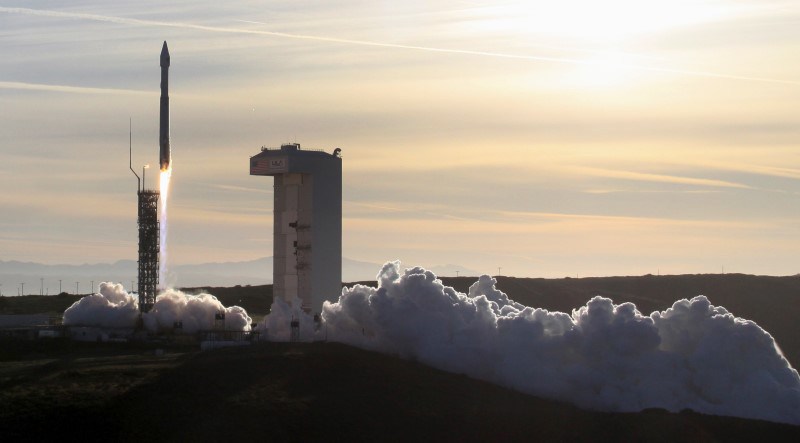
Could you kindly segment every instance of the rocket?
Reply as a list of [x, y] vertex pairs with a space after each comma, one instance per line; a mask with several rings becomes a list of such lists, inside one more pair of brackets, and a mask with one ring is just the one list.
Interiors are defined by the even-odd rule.
[[169, 111], [168, 80], [168, 72], [170, 64], [170, 58], [166, 40], [164, 42], [160, 56], [161, 78], [160, 115], [160, 126], [159, 130], [160, 134], [160, 169], [164, 171], [170, 168], [171, 156], [169, 126], [170, 122]]

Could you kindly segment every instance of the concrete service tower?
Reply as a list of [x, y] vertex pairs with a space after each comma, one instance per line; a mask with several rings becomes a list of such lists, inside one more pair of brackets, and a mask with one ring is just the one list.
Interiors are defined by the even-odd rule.
[[287, 301], [299, 296], [304, 311], [313, 314], [320, 314], [324, 300], [336, 301], [341, 293], [342, 219], [342, 163], [338, 148], [331, 154], [316, 150], [302, 150], [299, 144], [284, 144], [279, 149], [265, 148], [258, 154], [250, 158], [250, 175], [274, 176], [273, 293], [275, 297], [282, 297]]

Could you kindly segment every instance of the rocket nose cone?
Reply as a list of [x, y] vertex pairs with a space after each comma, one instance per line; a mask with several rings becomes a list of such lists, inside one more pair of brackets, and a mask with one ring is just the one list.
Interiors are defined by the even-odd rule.
[[160, 57], [160, 66], [163, 67], [169, 67], [170, 65], [170, 57], [166, 41], [164, 41]]

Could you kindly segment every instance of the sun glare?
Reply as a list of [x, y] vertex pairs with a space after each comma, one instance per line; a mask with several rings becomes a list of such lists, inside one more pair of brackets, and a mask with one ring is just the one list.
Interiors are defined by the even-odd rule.
[[692, 25], [712, 21], [733, 13], [729, 6], [722, 5], [716, 1], [692, 0], [660, 0], [652, 1], [630, 0], [608, 0], [601, 2], [590, 0], [562, 0], [558, 2], [545, 1], [525, 2], [515, 2], [491, 7], [496, 18], [510, 22], [516, 30], [536, 34], [550, 34], [558, 36], [615, 40], [636, 34], [656, 32], [675, 27]]
[[644, 35], [662, 33], [736, 17], [746, 12], [747, 6], [712, 0], [608, 0], [601, 2], [590, 0], [562, 0], [558, 2], [533, 0], [502, 2], [472, 9], [463, 24], [472, 31], [500, 38], [517, 46], [547, 47], [550, 55], [572, 61], [572, 66], [559, 74], [559, 84], [566, 89], [599, 90], [617, 89], [635, 84], [636, 72], [651, 68], [655, 71], [664, 60], [661, 55], [649, 53], [638, 43]]
[[586, 60], [586, 64], [576, 66], [571, 73], [564, 76], [563, 81], [566, 87], [585, 89], [594, 89], [617, 88], [630, 84], [638, 72], [629, 67], [635, 65], [637, 61], [633, 56], [622, 53], [607, 52], [595, 54]]

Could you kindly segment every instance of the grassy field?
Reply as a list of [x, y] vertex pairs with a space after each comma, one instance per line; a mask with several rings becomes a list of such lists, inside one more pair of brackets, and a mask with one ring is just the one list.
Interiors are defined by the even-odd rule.
[[83, 345], [53, 342], [21, 342], [12, 348], [4, 346], [0, 358], [0, 434], [4, 441], [34, 441], [76, 438], [86, 441], [313, 441], [672, 441], [800, 441], [800, 427], [685, 412], [676, 415], [657, 410], [634, 414], [615, 414], [584, 411], [562, 403], [535, 398], [460, 375], [442, 372], [420, 364], [333, 343], [294, 344], [269, 343], [243, 348], [231, 348], [201, 353], [187, 348], [156, 348], [126, 345]]
[[107, 415], [110, 404], [136, 387], [153, 382], [165, 372], [178, 366], [191, 354], [184, 348], [158, 352], [152, 347], [88, 344], [59, 340], [42, 340], [38, 341], [0, 341], [0, 436], [5, 438], [15, 436], [25, 441], [39, 440], [60, 434], [80, 435], [74, 425], [97, 426], [100, 430], [114, 425], [106, 423], [110, 419]]
[[63, 293], [62, 294], [49, 296], [30, 295], [20, 296], [0, 296], [0, 314], [36, 314], [45, 313], [53, 315], [59, 315], [81, 297], [80, 295], [75, 295]]

